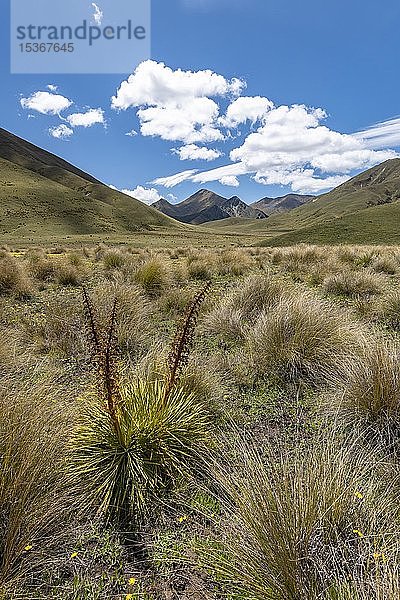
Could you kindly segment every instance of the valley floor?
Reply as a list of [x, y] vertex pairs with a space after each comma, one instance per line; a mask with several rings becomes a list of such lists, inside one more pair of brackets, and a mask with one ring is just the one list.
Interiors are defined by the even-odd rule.
[[399, 486], [400, 420], [400, 246], [325, 246], [299, 245], [281, 248], [249, 247], [255, 236], [208, 235], [197, 228], [191, 236], [142, 234], [130, 240], [70, 238], [38, 244], [12, 240], [0, 250], [0, 462], [0, 599], [122, 600], [202, 600], [396, 600], [400, 597]]

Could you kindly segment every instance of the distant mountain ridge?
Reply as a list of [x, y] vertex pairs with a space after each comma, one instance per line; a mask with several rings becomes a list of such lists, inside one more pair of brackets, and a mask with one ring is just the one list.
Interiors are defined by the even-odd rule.
[[161, 212], [178, 220], [185, 223], [196, 224], [201, 224], [210, 221], [214, 221], [232, 217], [240, 217], [254, 219], [267, 218], [263, 212], [244, 203], [239, 197], [235, 196], [228, 199], [206, 189], [202, 189], [180, 203], [174, 205], [164, 199], [155, 202], [152, 207], [157, 209]]
[[185, 223], [198, 224], [235, 217], [247, 219], [264, 219], [276, 212], [285, 212], [312, 200], [315, 196], [303, 196], [296, 194], [290, 194], [276, 199], [270, 198], [264, 198], [259, 201], [249, 205], [244, 202], [237, 196], [226, 198], [206, 189], [201, 189], [191, 196], [178, 204], [172, 204], [163, 198], [151, 205], [166, 215]]
[[287, 212], [314, 200], [315, 200], [316, 196], [310, 195], [304, 195], [292, 193], [275, 198], [266, 197], [249, 205], [264, 212], [268, 216], [272, 214]]

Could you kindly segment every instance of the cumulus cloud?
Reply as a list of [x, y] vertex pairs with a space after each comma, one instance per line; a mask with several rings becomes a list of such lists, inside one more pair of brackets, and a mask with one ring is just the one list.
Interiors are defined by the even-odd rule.
[[227, 127], [232, 128], [244, 123], [247, 121], [254, 123], [263, 119], [268, 112], [274, 107], [273, 102], [264, 97], [257, 96], [255, 97], [240, 97], [234, 100], [228, 107], [225, 115], [219, 119], [220, 124]]
[[179, 156], [180, 160], [200, 160], [211, 161], [219, 158], [222, 154], [219, 150], [203, 147], [198, 146], [194, 144], [189, 144], [173, 150], [173, 152]]
[[133, 129], [125, 133], [126, 136], [133, 137], [137, 136], [138, 134], [136, 130]]
[[127, 195], [137, 199], [144, 203], [149, 205], [159, 200], [161, 197], [157, 190], [154, 188], [146, 188], [139, 185], [135, 189], [131, 190], [127, 189], [122, 189], [121, 192]]
[[60, 124], [60, 125], [53, 127], [49, 128], [49, 132], [51, 136], [57, 139], [65, 140], [72, 136], [73, 135], [73, 131], [71, 128], [64, 124]]
[[103, 12], [96, 3], [93, 3], [91, 4], [94, 10], [93, 17], [94, 21], [97, 26], [101, 26], [103, 18]]
[[68, 116], [67, 120], [72, 127], [84, 126], [82, 127], [90, 127], [96, 124], [104, 124], [104, 111], [100, 108], [95, 109], [90, 109], [84, 113], [74, 113]]
[[46, 88], [52, 92], [56, 92], [58, 90], [58, 86], [51, 84], [49, 84], [45, 87], [48, 87]]
[[230, 80], [210, 70], [196, 71], [173, 70], [164, 64], [149, 60], [140, 64], [127, 80], [122, 82], [116, 94], [112, 99], [112, 108], [122, 110], [136, 107], [142, 135], [147, 136], [157, 136], [168, 141], [182, 141], [185, 145], [223, 140], [224, 136], [219, 127], [218, 120], [220, 108], [214, 98], [239, 95], [244, 86], [243, 82], [236, 78]]
[[[233, 164], [206, 171], [193, 173], [185, 172], [166, 179], [167, 184], [171, 187], [183, 181], [188, 180], [198, 183], [206, 183], [212, 181], [233, 181], [236, 185], [235, 176], [248, 173], [259, 183], [266, 185], [276, 185], [289, 186], [294, 192], [315, 193], [328, 190], [346, 181], [354, 171], [365, 169], [399, 155], [392, 149], [377, 149], [384, 144], [376, 139], [381, 136], [389, 136], [391, 140], [398, 140], [394, 131], [396, 124], [391, 122], [387, 127], [375, 127], [369, 139], [374, 140], [375, 148], [366, 143], [365, 132], [361, 135], [343, 134], [330, 129], [323, 123], [327, 115], [321, 108], [313, 108], [302, 105], [272, 107], [270, 103], [265, 102], [263, 114], [256, 110], [257, 103], [252, 104], [254, 112], [244, 110], [247, 104], [238, 104], [229, 117], [231, 124], [237, 124], [246, 117], [259, 120], [259, 127], [254, 131], [249, 133], [242, 144], [231, 151], [229, 156]], [[228, 119], [229, 107], [225, 118]]]
[[333, 131], [321, 123], [327, 116], [322, 109], [311, 108], [301, 105], [281, 106], [271, 110], [265, 117], [262, 125], [255, 133], [250, 133], [241, 146], [231, 151], [230, 156], [231, 160], [243, 164], [249, 173], [254, 173], [256, 181], [268, 185], [272, 183], [286, 185], [290, 184], [293, 190], [306, 192], [329, 188], [345, 180], [345, 176], [356, 170], [367, 168], [395, 156], [395, 152], [391, 150], [376, 151], [365, 147], [363, 141], [353, 136]]
[[20, 99], [21, 108], [32, 110], [42, 114], [53, 115], [57, 115], [68, 108], [73, 104], [69, 99], [61, 95], [43, 91], [38, 91], [31, 94], [29, 97]]
[[227, 186], [237, 187], [241, 184], [240, 183], [237, 177], [232, 175], [230, 176], [228, 176], [230, 175], [222, 177], [219, 181], [220, 184]]

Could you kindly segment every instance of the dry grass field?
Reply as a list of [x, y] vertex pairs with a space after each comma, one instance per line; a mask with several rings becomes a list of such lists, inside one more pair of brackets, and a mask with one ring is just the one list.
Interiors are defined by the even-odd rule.
[[354, 246], [228, 247], [216, 249], [174, 245], [169, 248], [103, 244], [80, 246], [3, 247], [0, 251], [0, 462], [0, 599], [123, 600], [398, 600], [400, 596], [400, 368], [400, 246]]

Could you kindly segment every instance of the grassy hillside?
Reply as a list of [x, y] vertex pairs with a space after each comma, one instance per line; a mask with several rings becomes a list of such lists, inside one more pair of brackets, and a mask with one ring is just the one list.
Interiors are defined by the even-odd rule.
[[285, 214], [271, 216], [265, 220], [244, 220], [230, 219], [221, 225], [206, 224], [214, 228], [223, 226], [225, 232], [239, 231], [243, 234], [251, 232], [255, 235], [265, 234], [266, 239], [261, 243], [270, 246], [277, 245], [282, 246], [302, 242], [334, 244], [339, 243], [374, 243], [397, 244], [400, 240], [398, 225], [400, 214], [400, 159], [393, 159], [362, 173], [328, 193], [318, 197], [315, 201], [308, 203]]
[[172, 228], [183, 228], [184, 226], [133, 198], [112, 189], [65, 161], [4, 130], [0, 130], [0, 234], [16, 236], [23, 238], [50, 235], [58, 236], [103, 233], [125, 234], [157, 227]]
[[359, 244], [400, 244], [400, 232], [399, 228], [400, 218], [400, 201], [393, 204], [371, 207], [350, 215], [342, 216], [329, 222], [315, 225], [275, 236], [263, 241], [258, 245], [265, 246], [286, 246], [303, 242], [322, 244], [354, 243]]

